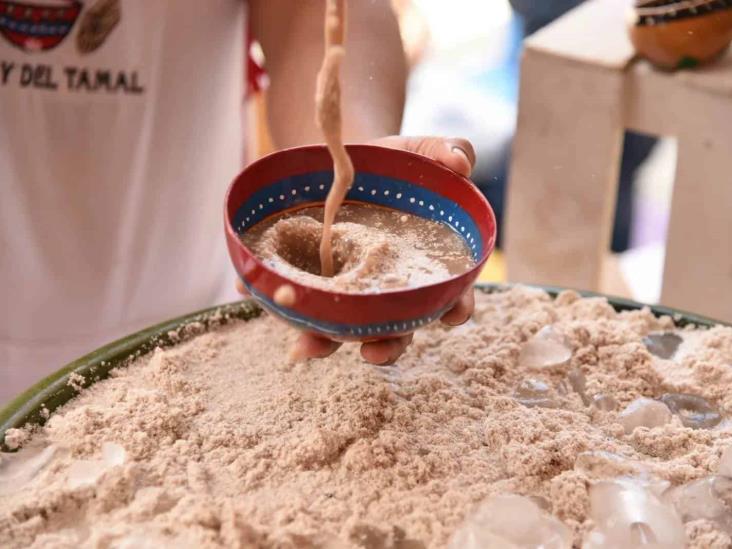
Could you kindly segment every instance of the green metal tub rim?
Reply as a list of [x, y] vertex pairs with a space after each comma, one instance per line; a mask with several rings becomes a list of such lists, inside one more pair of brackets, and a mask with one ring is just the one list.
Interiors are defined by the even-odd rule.
[[[223, 325], [235, 319], [249, 320], [259, 316], [262, 311], [252, 300], [243, 301], [214, 307], [182, 316], [145, 329], [104, 346], [70, 363], [31, 387], [19, 395], [0, 411], [0, 450], [11, 451], [5, 443], [5, 435], [8, 429], [32, 425], [43, 425], [52, 413], [79, 394], [77, 387], [86, 387], [108, 377], [111, 370], [117, 367], [123, 367], [158, 347], [165, 348], [179, 343], [186, 338], [186, 327], [189, 336], [195, 335], [216, 326]], [[583, 297], [604, 297], [616, 311], [635, 310], [647, 307], [657, 316], [671, 316], [678, 327], [693, 325], [706, 328], [727, 324], [701, 316], [661, 306], [652, 306], [629, 300], [592, 292], [578, 291]], [[511, 285], [477, 284], [479, 290], [489, 293], [506, 291]], [[554, 297], [565, 288], [534, 286], [545, 291]], [[75, 376], [73, 385], [69, 384], [71, 374], [79, 375], [83, 381]], [[184, 337], [173, 335], [182, 333]]]

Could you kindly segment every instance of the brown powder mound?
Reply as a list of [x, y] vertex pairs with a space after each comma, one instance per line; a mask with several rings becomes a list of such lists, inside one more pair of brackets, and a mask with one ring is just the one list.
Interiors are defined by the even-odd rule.
[[[656, 319], [647, 311], [615, 313], [603, 299], [582, 299], [568, 291], [553, 302], [545, 293], [523, 287], [499, 294], [478, 296], [474, 321], [452, 330], [436, 325], [416, 333], [414, 344], [396, 367], [377, 368], [362, 363], [356, 346], [346, 346], [330, 359], [291, 365], [283, 357], [294, 336], [269, 317], [226, 326], [145, 358], [92, 387], [61, 410], [27, 443], [22, 431], [11, 433], [19, 443], [57, 445], [56, 455], [37, 477], [0, 500], [0, 539], [9, 547], [338, 547], [401, 548], [442, 547], [465, 516], [490, 494], [511, 493], [534, 496], [574, 532], [576, 545], [592, 525], [587, 519], [589, 482], [595, 478], [628, 474], [641, 469], [678, 484], [715, 471], [722, 449], [732, 443], [732, 429], [727, 419], [710, 431], [685, 429], [676, 415], [668, 425], [625, 433], [616, 411], [603, 411], [586, 403], [567, 383], [567, 372], [582, 370], [587, 395], [610, 394], [621, 409], [638, 396], [656, 397], [680, 389], [709, 398], [728, 417], [732, 411], [732, 328], [690, 332], [675, 361], [656, 359], [641, 342], [647, 333], [672, 327], [670, 319]], [[526, 340], [549, 323], [568, 342], [573, 354], [567, 363], [536, 371], [519, 365], [519, 354]], [[78, 486], [70, 472], [72, 461], [99, 460], [103, 443], [116, 443], [126, 451], [124, 464], [110, 467], [94, 481]], [[692, 547], [728, 547], [729, 537], [709, 521], [696, 520], [685, 526]], [[512, 396], [529, 377], [544, 381], [549, 388], [553, 408], [525, 407]], [[616, 461], [608, 452], [628, 459]]]

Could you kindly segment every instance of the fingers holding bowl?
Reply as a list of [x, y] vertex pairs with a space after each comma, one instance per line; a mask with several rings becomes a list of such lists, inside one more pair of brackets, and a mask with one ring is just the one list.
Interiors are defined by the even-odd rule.
[[315, 358], [326, 358], [337, 351], [341, 347], [342, 343], [325, 338], [306, 332], [301, 332], [289, 354], [289, 360], [295, 362]]
[[244, 297], [250, 297], [250, 294], [242, 282], [238, 277], [235, 282], [235, 286], [238, 293]]
[[413, 338], [413, 333], [400, 337], [364, 343], [361, 347], [361, 355], [364, 360], [372, 364], [383, 366], [393, 364], [404, 352], [411, 343]]
[[440, 163], [455, 172], [465, 177], [469, 177], [476, 162], [476, 155], [473, 145], [469, 140], [462, 138], [449, 138], [430, 136], [388, 136], [374, 141], [373, 143], [381, 146], [413, 152], [427, 157]]
[[457, 326], [463, 324], [469, 320], [473, 313], [475, 302], [474, 290], [471, 288], [466, 292], [464, 293], [453, 308], [443, 315], [441, 321], [448, 326]]

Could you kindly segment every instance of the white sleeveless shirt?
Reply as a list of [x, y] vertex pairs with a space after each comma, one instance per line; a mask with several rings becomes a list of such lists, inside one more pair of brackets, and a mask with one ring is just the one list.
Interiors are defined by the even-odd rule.
[[233, 298], [233, 272], [225, 248], [222, 217], [224, 192], [243, 162], [242, 109], [245, 78], [245, 4], [239, 0], [0, 0], [0, 296], [0, 405], [31, 384], [71, 360], [111, 340], [161, 320]]

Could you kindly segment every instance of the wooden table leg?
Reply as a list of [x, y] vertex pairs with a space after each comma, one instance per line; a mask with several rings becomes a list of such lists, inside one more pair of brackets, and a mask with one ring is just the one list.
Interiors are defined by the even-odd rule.
[[601, 287], [604, 256], [608, 253], [620, 162], [623, 131], [623, 71], [587, 65], [528, 49], [522, 63], [519, 116], [514, 144], [507, 201], [506, 226], [506, 255], [509, 280], [513, 282], [540, 283], [595, 290]]
[[717, 138], [703, 138], [699, 133], [679, 138], [677, 173], [673, 193], [671, 216], [669, 224], [661, 302], [666, 305], [688, 310], [718, 319], [732, 322], [732, 146], [729, 141], [732, 130], [732, 112], [727, 108], [729, 115], [725, 121], [718, 110], [717, 121], [708, 120], [709, 125], [717, 125], [720, 129]]

